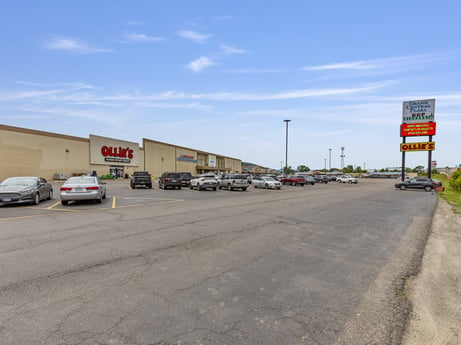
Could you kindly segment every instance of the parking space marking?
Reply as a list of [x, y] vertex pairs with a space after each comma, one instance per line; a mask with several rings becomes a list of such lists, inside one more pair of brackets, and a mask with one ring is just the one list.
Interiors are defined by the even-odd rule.
[[54, 204], [48, 207], [47, 208], [47, 209], [51, 209], [55, 207], [56, 206], [62, 202], [59, 201]]
[[116, 208], [116, 198], [115, 195], [112, 199], [112, 208]]

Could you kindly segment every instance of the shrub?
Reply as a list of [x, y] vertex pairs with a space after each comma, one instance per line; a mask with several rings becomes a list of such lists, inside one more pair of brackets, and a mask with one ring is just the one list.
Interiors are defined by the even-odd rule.
[[452, 175], [449, 183], [451, 188], [455, 189], [453, 190], [461, 191], [461, 170], [459, 170], [452, 174]]

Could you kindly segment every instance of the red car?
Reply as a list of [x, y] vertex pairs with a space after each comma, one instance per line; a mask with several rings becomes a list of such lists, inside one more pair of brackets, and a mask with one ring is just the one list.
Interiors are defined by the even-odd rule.
[[305, 177], [299, 176], [294, 175], [292, 176], [285, 177], [280, 180], [283, 185], [288, 184], [295, 186], [298, 185], [303, 186], [307, 183], [306, 182], [304, 178]]

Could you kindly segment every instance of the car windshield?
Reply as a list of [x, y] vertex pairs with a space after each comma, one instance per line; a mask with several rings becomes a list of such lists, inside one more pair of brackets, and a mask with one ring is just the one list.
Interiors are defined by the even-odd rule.
[[245, 175], [234, 175], [230, 178], [237, 179], [247, 179], [247, 176]]
[[36, 180], [35, 178], [27, 177], [11, 177], [13, 178], [8, 178], [3, 181], [0, 185], [3, 186], [12, 186], [17, 185], [28, 186], [32, 186], [36, 185]]
[[72, 177], [68, 179], [65, 183], [66, 184], [93, 184], [96, 182], [94, 177], [88, 176], [80, 176], [78, 177]]
[[276, 181], [274, 178], [270, 177], [264, 177], [262, 178], [266, 181]]

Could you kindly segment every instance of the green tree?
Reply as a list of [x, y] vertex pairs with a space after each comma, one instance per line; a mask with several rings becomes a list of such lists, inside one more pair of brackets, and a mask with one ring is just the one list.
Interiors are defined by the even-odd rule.
[[461, 170], [458, 170], [451, 175], [450, 181], [449, 183], [450, 187], [458, 191], [461, 191]]
[[285, 175], [291, 175], [295, 173], [294, 168], [293, 170], [291, 166], [287, 166], [289, 167], [284, 167], [283, 170]]
[[301, 165], [297, 167], [297, 171], [300, 172], [309, 172], [310, 170], [310, 168], [304, 165]]

